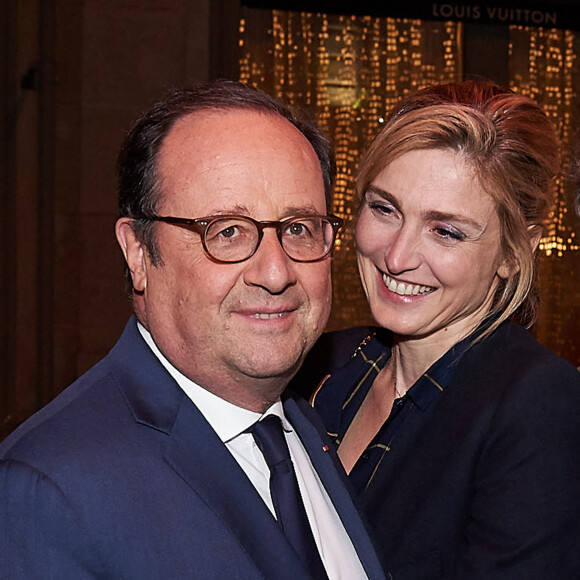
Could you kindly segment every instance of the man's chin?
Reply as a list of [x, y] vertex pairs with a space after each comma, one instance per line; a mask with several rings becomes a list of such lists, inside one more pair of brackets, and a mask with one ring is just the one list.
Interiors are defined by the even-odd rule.
[[248, 377], [258, 380], [267, 380], [269, 379], [289, 382], [300, 367], [305, 357], [305, 353], [301, 350], [292, 355], [286, 354], [282, 357], [274, 357], [269, 353], [263, 353], [245, 358], [245, 360], [238, 363], [238, 370]]

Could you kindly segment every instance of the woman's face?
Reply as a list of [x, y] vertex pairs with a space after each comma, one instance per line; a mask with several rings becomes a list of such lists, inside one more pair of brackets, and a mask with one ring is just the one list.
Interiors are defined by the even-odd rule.
[[356, 228], [356, 239], [360, 276], [376, 322], [402, 337], [432, 337], [446, 344], [454, 344], [479, 324], [491, 307], [494, 293], [500, 278], [511, 275], [509, 263], [503, 259], [500, 243], [500, 224], [494, 201], [482, 188], [470, 167], [465, 164], [461, 155], [449, 150], [428, 149], [408, 152], [395, 159], [374, 179], [365, 194]]

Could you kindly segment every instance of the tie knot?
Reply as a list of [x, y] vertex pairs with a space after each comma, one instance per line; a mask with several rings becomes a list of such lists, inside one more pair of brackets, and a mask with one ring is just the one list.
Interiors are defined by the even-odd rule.
[[272, 469], [282, 462], [291, 460], [281, 421], [279, 417], [275, 415], [268, 415], [253, 426], [251, 430], [257, 445], [261, 451], [269, 468]]

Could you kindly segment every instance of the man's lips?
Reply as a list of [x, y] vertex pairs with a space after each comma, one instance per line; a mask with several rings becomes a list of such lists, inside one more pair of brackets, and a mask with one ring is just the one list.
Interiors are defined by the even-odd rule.
[[238, 309], [232, 312], [234, 314], [259, 320], [268, 320], [279, 319], [289, 315], [299, 308], [295, 306], [282, 306], [284, 307], [270, 308], [264, 308], [262, 307]]
[[255, 318], [263, 320], [268, 320], [278, 318], [280, 318], [287, 314], [287, 312], [278, 312], [274, 313], [256, 313], [252, 315]]

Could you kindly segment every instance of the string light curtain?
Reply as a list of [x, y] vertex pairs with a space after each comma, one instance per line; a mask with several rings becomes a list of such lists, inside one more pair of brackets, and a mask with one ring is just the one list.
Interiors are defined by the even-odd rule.
[[[240, 78], [305, 111], [320, 124], [334, 142], [337, 164], [337, 177], [332, 211], [351, 224], [353, 215], [353, 197], [356, 169], [362, 150], [378, 130], [385, 114], [402, 96], [434, 82], [454, 79], [461, 75], [461, 59], [458, 52], [461, 24], [356, 16], [332, 15], [243, 8], [240, 26]], [[361, 287], [355, 262], [352, 228], [347, 225], [337, 241], [333, 266], [334, 304], [329, 329], [373, 322]]]
[[580, 125], [578, 91], [580, 78], [577, 72], [578, 34], [568, 30], [510, 27], [509, 64], [510, 68], [511, 88], [538, 101], [558, 128], [562, 144], [563, 162], [562, 171], [557, 184], [556, 201], [554, 209], [550, 216], [546, 238], [541, 239], [539, 272], [540, 294], [540, 316], [534, 330], [539, 340], [558, 353], [576, 364], [580, 364], [580, 252], [578, 236], [580, 225], [573, 209], [573, 197], [577, 186], [566, 179], [570, 165], [570, 153]]
[[[363, 150], [379, 129], [385, 115], [401, 97], [430, 84], [462, 78], [462, 23], [456, 23], [255, 9], [243, 7], [240, 24], [240, 78], [309, 113], [327, 133], [334, 143], [337, 161], [337, 178], [332, 211], [352, 225], [354, 183], [358, 161]], [[557, 207], [550, 219], [549, 233], [541, 245], [542, 311], [535, 331], [542, 342], [570, 360], [580, 362], [576, 342], [579, 317], [580, 268], [574, 218], [564, 179], [559, 184]], [[570, 144], [574, 115], [573, 63], [575, 50], [573, 33], [511, 27], [510, 70], [513, 88], [531, 96], [545, 106], [548, 113], [559, 125], [566, 146]], [[337, 242], [333, 267], [334, 304], [329, 329], [373, 322], [360, 285], [354, 254], [353, 230], [347, 226]]]

